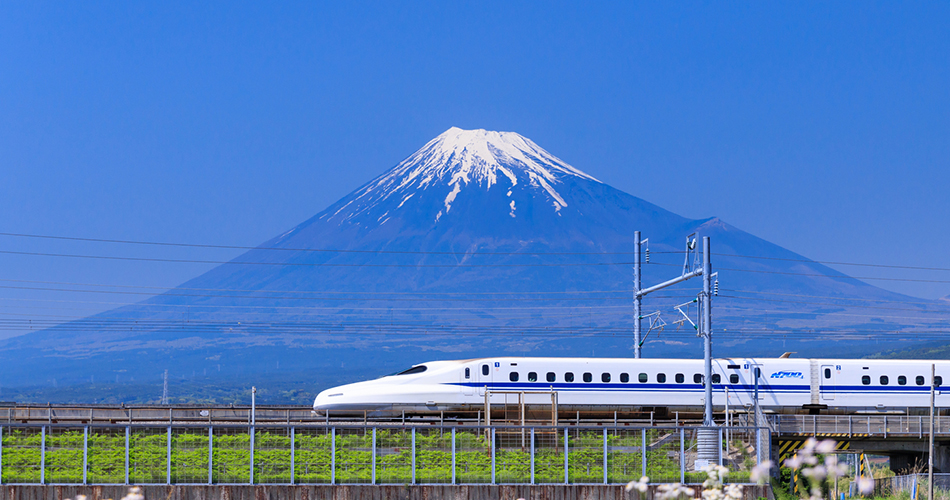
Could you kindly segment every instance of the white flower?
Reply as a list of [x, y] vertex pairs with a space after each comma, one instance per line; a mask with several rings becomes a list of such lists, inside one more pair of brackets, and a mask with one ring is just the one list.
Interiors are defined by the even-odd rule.
[[818, 442], [814, 437], [809, 437], [805, 442], [802, 450], [803, 454], [807, 455], [811, 455], [813, 453]]
[[725, 495], [727, 499], [732, 500], [740, 500], [743, 498], [742, 491], [742, 486], [737, 484], [730, 484], [725, 487]]
[[76, 498], [76, 500], [87, 500], [87, 496], [85, 495], [77, 495]]
[[800, 468], [803, 463], [803, 458], [797, 454], [790, 458], [785, 460], [785, 466], [796, 470]]
[[823, 481], [827, 474], [827, 470], [823, 465], [819, 465], [812, 468], [807, 468], [802, 470], [802, 474], [815, 480], [819, 482]]
[[131, 487], [127, 495], [120, 500], [144, 500], [144, 496], [140, 487]]
[[680, 498], [682, 496], [693, 498], [694, 494], [694, 490], [677, 483], [673, 484], [662, 484], [658, 486], [655, 499], [660, 500], [672, 500]]
[[635, 489], [642, 493], [647, 492], [649, 479], [647, 476], [642, 476], [639, 481], [631, 481], [625, 486], [625, 490], [628, 491]]
[[824, 440], [817, 444], [815, 448], [815, 451], [820, 454], [826, 454], [831, 453], [835, 451], [836, 443], [834, 440], [828, 439], [829, 440]]
[[863, 494], [871, 494], [874, 490], [874, 482], [872, 478], [864, 477], [862, 476], [857, 479], [857, 487], [859, 491]]
[[772, 461], [764, 461], [755, 466], [750, 473], [750, 477], [751, 481], [762, 484], [768, 479], [769, 473], [772, 466]]

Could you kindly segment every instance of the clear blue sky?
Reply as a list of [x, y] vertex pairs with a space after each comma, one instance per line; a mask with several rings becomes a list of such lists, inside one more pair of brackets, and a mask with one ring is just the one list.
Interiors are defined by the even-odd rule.
[[[405, 5], [368, 3], [214, 2], [3, 2], [0, 15], [0, 231], [106, 238], [255, 245], [306, 219], [395, 163], [450, 126], [516, 131], [605, 182], [690, 218], [715, 217], [814, 259], [948, 267], [950, 192], [950, 4], [943, 2], [719, 2], [573, 2], [414, 2]], [[211, 266], [102, 262], [0, 255], [0, 278], [173, 286]], [[2, 250], [79, 251], [171, 256], [230, 257], [237, 252], [156, 251], [0, 238]], [[950, 283], [871, 283], [929, 299], [950, 294]], [[852, 274], [950, 280], [950, 274], [839, 268]], [[111, 307], [103, 301], [72, 306], [76, 314]], [[5, 290], [0, 298], [34, 297], [33, 292]]]

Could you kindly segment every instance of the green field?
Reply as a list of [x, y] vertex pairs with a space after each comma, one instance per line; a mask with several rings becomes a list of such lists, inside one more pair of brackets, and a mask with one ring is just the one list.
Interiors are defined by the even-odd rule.
[[[335, 429], [333, 436], [327, 428], [297, 429], [291, 441], [290, 429], [257, 429], [254, 441], [254, 483], [291, 483], [309, 484], [324, 483], [336, 483], [371, 483], [373, 476], [373, 449], [376, 453], [375, 470], [376, 484], [408, 484], [413, 482], [413, 433], [408, 429], [377, 429], [374, 443], [371, 429]], [[43, 480], [47, 483], [81, 483], [83, 479], [83, 441], [87, 439], [86, 480], [94, 485], [126, 482], [126, 428], [90, 428], [86, 438], [82, 429], [53, 428], [45, 435], [45, 470]], [[164, 483], [168, 480], [169, 439], [165, 428], [132, 428], [129, 435], [129, 481], [135, 484]], [[250, 434], [246, 428], [214, 428], [210, 452], [211, 483], [249, 483], [251, 479]], [[2, 483], [39, 483], [41, 479], [41, 433], [39, 428], [4, 427], [2, 443]], [[209, 437], [207, 429], [174, 429], [170, 438], [171, 483], [209, 483]], [[415, 483], [452, 483], [452, 431], [438, 429], [418, 429], [415, 434]], [[455, 470], [457, 483], [490, 483], [492, 467], [491, 439], [484, 431], [457, 431], [455, 437]], [[571, 483], [602, 483], [604, 475], [604, 439], [602, 431], [574, 431], [568, 436], [568, 476]], [[525, 433], [524, 449], [521, 431], [496, 434], [495, 471], [496, 483], [527, 483], [531, 481], [530, 434]], [[609, 483], [624, 483], [640, 478], [642, 472], [641, 435], [638, 431], [610, 431], [607, 436], [607, 475]], [[535, 439], [534, 472], [536, 483], [564, 483], [564, 432], [538, 432]], [[653, 482], [679, 482], [678, 438], [647, 453], [647, 474]], [[669, 431], [651, 430], [648, 439], [653, 444]], [[705, 474], [687, 473], [687, 482], [702, 482]], [[729, 480], [740, 482], [747, 480], [748, 472], [736, 472]]]

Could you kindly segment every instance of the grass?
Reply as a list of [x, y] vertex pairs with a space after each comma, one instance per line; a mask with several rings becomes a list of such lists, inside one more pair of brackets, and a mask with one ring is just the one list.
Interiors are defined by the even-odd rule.
[[[375, 447], [375, 480], [377, 484], [407, 484], [413, 482], [413, 437], [409, 429], [377, 429], [374, 443], [371, 429], [337, 429], [334, 436], [321, 429], [297, 429], [292, 439], [288, 429], [257, 430], [254, 437], [254, 483], [290, 483], [292, 473], [294, 483], [371, 483], [374, 475], [373, 452]], [[120, 484], [126, 482], [126, 429], [91, 428], [86, 436], [82, 429], [52, 429], [46, 436], [44, 483], [81, 483], [83, 479], [83, 442], [87, 442], [86, 481], [95, 484]], [[129, 432], [128, 479], [133, 484], [164, 483], [169, 479], [169, 438], [164, 428], [138, 429]], [[246, 429], [214, 428], [210, 451], [212, 483], [251, 483], [251, 437]], [[2, 483], [39, 483], [41, 479], [41, 432], [34, 428], [4, 428], [2, 443]], [[209, 438], [207, 429], [174, 429], [170, 438], [171, 483], [209, 483]], [[419, 429], [415, 434], [415, 483], [452, 483], [452, 432], [439, 429]], [[492, 452], [490, 435], [471, 431], [455, 432], [455, 483], [490, 483], [492, 479]], [[604, 437], [601, 431], [573, 431], [569, 437], [567, 471], [570, 483], [602, 483], [604, 479]], [[624, 483], [639, 479], [642, 473], [641, 438], [639, 432], [607, 433], [607, 482]], [[530, 483], [531, 476], [530, 436], [523, 447], [520, 432], [496, 434], [495, 473], [496, 483]], [[534, 483], [564, 483], [565, 468], [563, 432], [535, 436]], [[680, 482], [679, 441], [675, 440], [647, 452], [647, 474], [653, 482]], [[703, 482], [705, 474], [686, 472], [687, 482]], [[748, 472], [735, 472], [728, 479], [738, 482], [748, 481]], [[661, 435], [648, 436], [654, 443]], [[291, 438], [294, 450], [291, 462]]]

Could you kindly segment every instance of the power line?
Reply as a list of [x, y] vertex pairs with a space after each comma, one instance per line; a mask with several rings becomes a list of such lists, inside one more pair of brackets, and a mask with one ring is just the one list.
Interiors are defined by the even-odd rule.
[[[0, 236], [29, 238], [107, 243], [160, 246], [195, 248], [229, 249], [244, 250], [268, 250], [283, 251], [329, 253], [384, 254], [435, 255], [569, 255], [632, 255], [633, 252], [495, 252], [460, 252], [438, 251], [410, 251], [376, 250], [330, 249], [299, 248], [265, 247], [207, 244], [195, 244], [145, 241], [73, 237], [0, 232]], [[653, 252], [657, 253], [680, 253], [678, 252]]]
[[840, 265], [865, 267], [898, 269], [913, 270], [942, 271], [950, 271], [950, 268], [912, 266], [877, 264], [860, 263], [836, 261], [825, 261], [806, 259], [799, 259], [772, 257], [743, 255], [737, 254], [714, 253], [714, 255], [753, 259], [795, 262], [810, 263], [818, 263], [828, 265]]
[[75, 286], [83, 286], [107, 288], [122, 288], [160, 290], [175, 290], [225, 292], [283, 293], [318, 294], [373, 295], [433, 295], [437, 296], [450, 295], [517, 295], [521, 294], [538, 295], [587, 294], [620, 293], [632, 294], [632, 289], [605, 290], [525, 291], [495, 292], [429, 292], [419, 291], [395, 292], [373, 291], [369, 292], [359, 291], [325, 291], [303, 290], [245, 289], [211, 288], [203, 288], [136, 285], [104, 284], [13, 279], [0, 279], [1, 282]]
[[220, 264], [243, 265], [318, 267], [351, 267], [414, 268], [479, 268], [490, 267], [494, 268], [525, 267], [574, 267], [631, 265], [633, 262], [583, 263], [533, 264], [362, 264], [318, 263], [261, 262], [245, 261], [222, 261], [187, 259], [152, 258], [142, 257], [124, 257], [99, 255], [67, 254], [0, 250], [0, 254], [34, 256], [59, 257], [110, 260], [198, 264]]

